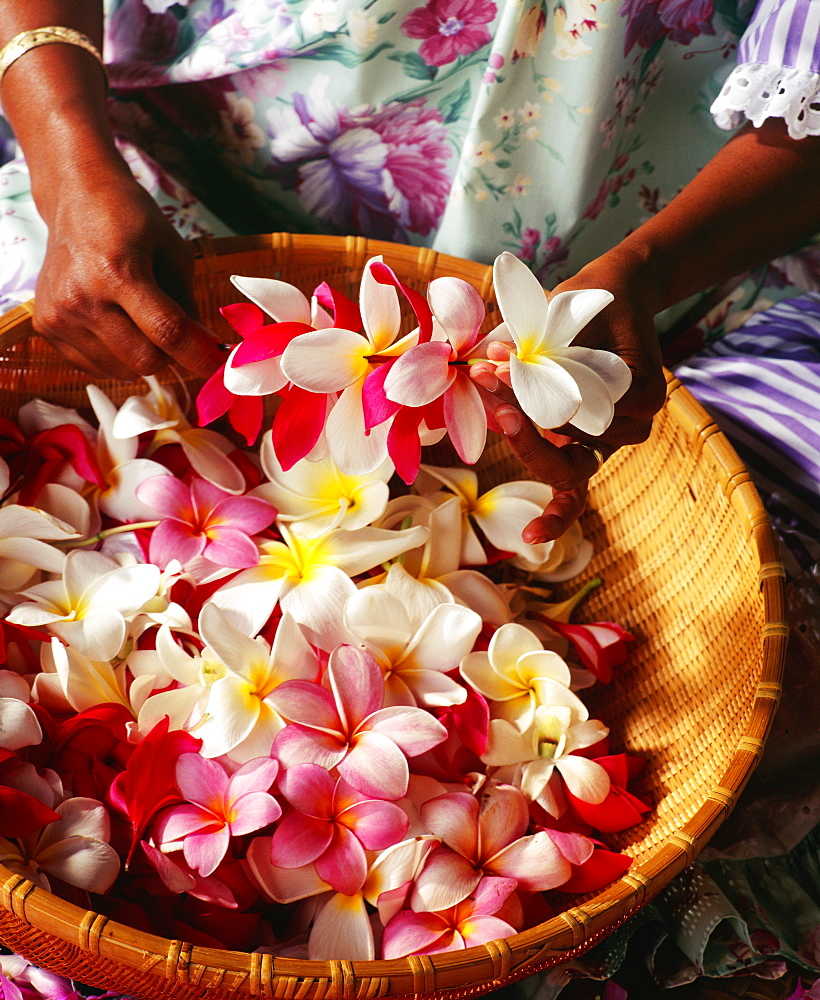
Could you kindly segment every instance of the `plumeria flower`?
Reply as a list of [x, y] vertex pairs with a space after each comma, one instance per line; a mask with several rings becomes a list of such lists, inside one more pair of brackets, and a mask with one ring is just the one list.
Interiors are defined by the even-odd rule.
[[393, 472], [392, 462], [386, 460], [372, 472], [356, 476], [343, 473], [330, 455], [314, 461], [304, 459], [285, 471], [279, 462], [269, 433], [263, 440], [260, 449], [260, 458], [263, 470], [269, 481], [253, 491], [252, 495], [263, 498], [277, 509], [280, 522], [286, 522], [294, 532], [307, 538], [315, 538], [337, 528], [353, 530], [367, 526], [382, 515], [389, 498], [388, 482]]
[[517, 885], [515, 878], [483, 877], [471, 895], [454, 906], [436, 912], [401, 910], [385, 927], [382, 948], [382, 957], [389, 960], [416, 954], [432, 954], [468, 948], [512, 935], [518, 929], [497, 915], [504, 907]]
[[151, 477], [173, 478], [165, 467], [147, 458], [137, 457], [138, 441], [136, 437], [120, 438], [113, 436], [113, 426], [118, 410], [104, 393], [94, 385], [89, 385], [86, 390], [99, 425], [96, 437], [96, 456], [105, 485], [85, 491], [88, 498], [101, 512], [120, 522], [148, 520], [154, 516], [153, 510], [139, 499], [138, 490], [140, 484]]
[[69, 524], [38, 509], [14, 504], [9, 504], [0, 508], [0, 601], [8, 605], [16, 603], [19, 599], [17, 595], [37, 578], [38, 572], [42, 570], [52, 573], [62, 573], [67, 556], [48, 542], [62, 542], [78, 537], [79, 533]]
[[[432, 339], [418, 344], [396, 359], [384, 378], [383, 391], [386, 400], [405, 407], [420, 409], [440, 398], [443, 408], [443, 418], [449, 437], [462, 460], [468, 464], [474, 464], [482, 453], [486, 438], [486, 416], [480, 394], [468, 374], [469, 362], [476, 358], [485, 358], [489, 337], [481, 338], [480, 329], [485, 317], [484, 302], [476, 290], [467, 282], [453, 277], [442, 277], [433, 280], [428, 286], [427, 297], [434, 319]], [[397, 441], [398, 446], [406, 446], [407, 442]]]
[[25, 763], [3, 776], [5, 784], [32, 795], [59, 815], [60, 819], [27, 836], [14, 839], [0, 837], [0, 863], [14, 872], [27, 878], [48, 892], [51, 888], [49, 876], [91, 892], [104, 893], [110, 888], [119, 873], [120, 863], [117, 853], [109, 844], [110, 826], [107, 812], [103, 804], [94, 799], [77, 796], [63, 800], [62, 784], [56, 773], [49, 770], [40, 775], [32, 764]]
[[336, 960], [341, 954], [353, 960], [371, 960], [376, 957], [372, 918], [366, 904], [378, 907], [381, 915], [384, 900], [391, 900], [382, 918], [384, 923], [401, 907], [392, 906], [392, 900], [397, 897], [403, 901], [412, 882], [437, 841], [428, 835], [405, 840], [378, 853], [368, 853], [368, 869], [364, 883], [359, 890], [350, 894], [336, 892], [318, 875], [313, 864], [294, 869], [278, 867], [271, 862], [270, 838], [256, 837], [248, 849], [247, 862], [254, 879], [267, 898], [284, 904], [302, 900], [315, 904], [316, 914], [310, 934], [308, 953], [309, 959], [319, 961]]
[[21, 594], [27, 601], [14, 607], [7, 619], [13, 623], [37, 628], [44, 627], [74, 647], [79, 653], [99, 661], [111, 660], [119, 653], [127, 634], [126, 617], [138, 613], [145, 604], [156, 595], [160, 580], [160, 569], [150, 564], [123, 566], [98, 552], [76, 549], [66, 554], [63, 578], [36, 585]]
[[225, 856], [231, 837], [252, 833], [276, 821], [281, 816], [281, 807], [268, 791], [276, 778], [279, 768], [278, 762], [268, 757], [251, 759], [229, 776], [218, 762], [204, 758], [197, 753], [184, 753], [179, 756], [176, 766], [176, 783], [187, 803], [169, 808], [158, 822], [156, 834], [159, 843], [167, 852], [175, 842], [181, 841], [184, 858], [187, 864], [204, 876], [212, 875]]
[[571, 677], [568, 666], [554, 651], [544, 649], [536, 636], [528, 629], [518, 623], [509, 623], [496, 630], [486, 652], [479, 651], [468, 654], [461, 663], [460, 670], [465, 679], [492, 702], [492, 717], [504, 719], [523, 733], [532, 726], [538, 705], [561, 705], [569, 709], [573, 721], [585, 721], [588, 717], [587, 709], [578, 697], [569, 688]]
[[234, 447], [223, 437], [210, 430], [192, 427], [182, 412], [171, 392], [163, 388], [153, 375], [144, 378], [149, 387], [149, 394], [130, 397], [122, 404], [112, 424], [111, 433], [116, 438], [127, 439], [150, 433], [153, 437], [149, 452], [171, 443], [180, 445], [191, 465], [200, 476], [229, 493], [241, 493], [245, 488], [245, 481], [241, 472], [228, 456]]
[[[341, 393], [327, 420], [326, 431], [329, 449], [340, 467], [350, 474], [366, 473], [378, 467], [387, 456], [388, 413], [366, 413], [366, 382], [383, 365], [388, 364], [414, 344], [430, 338], [432, 325], [428, 307], [421, 297], [404, 286], [380, 258], [373, 258], [365, 266], [360, 287], [360, 306], [364, 335], [337, 327], [306, 334], [290, 342], [282, 356], [282, 370], [295, 385], [314, 393]], [[401, 315], [397, 287], [411, 301], [420, 328], [401, 336]]]
[[461, 559], [464, 565], [481, 565], [489, 561], [475, 528], [498, 550], [523, 556], [530, 562], [544, 563], [555, 543], [550, 542], [536, 545], [525, 543], [520, 536], [523, 527], [541, 513], [552, 497], [552, 488], [543, 483], [526, 480], [504, 482], [479, 496], [478, 476], [471, 469], [445, 468], [423, 465], [420, 470], [425, 474], [425, 479], [417, 483], [418, 492], [424, 492], [425, 481], [429, 479], [439, 487], [443, 486], [461, 500], [463, 536]]
[[0, 749], [15, 751], [24, 747], [38, 745], [42, 739], [42, 731], [35, 712], [30, 708], [31, 694], [28, 683], [18, 674], [10, 670], [0, 670]]
[[422, 619], [411, 619], [408, 611], [397, 598], [381, 587], [373, 586], [358, 591], [349, 598], [344, 609], [344, 623], [349, 633], [351, 642], [357, 642], [368, 651], [382, 669], [385, 681], [385, 704], [436, 707], [460, 704], [465, 701], [467, 694], [465, 687], [447, 675], [456, 669], [464, 656], [470, 652], [483, 624], [480, 616], [470, 609], [454, 603], [444, 603], [435, 607]]
[[285, 724], [269, 697], [280, 684], [292, 680], [319, 681], [320, 665], [316, 654], [291, 616], [285, 613], [279, 622], [272, 647], [261, 637], [251, 638], [236, 628], [219, 608], [211, 603], [203, 607], [199, 620], [200, 634], [224, 666], [223, 675], [213, 681], [209, 691], [206, 717], [196, 729], [196, 735], [203, 740], [202, 754], [208, 758], [228, 754], [232, 759], [242, 761], [269, 753], [274, 739]]
[[107, 660], [92, 660], [70, 646], [66, 646], [55, 637], [50, 642], [41, 644], [41, 672], [34, 677], [33, 692], [36, 700], [56, 710], [82, 712], [102, 704], [121, 705], [134, 717], [140, 703], [150, 692], [152, 684], [138, 681], [128, 686], [124, 662], [113, 664]]
[[66, 1000], [82, 1000], [81, 996], [73, 986], [70, 980], [35, 966], [19, 955], [0, 954], [0, 995], [4, 995], [4, 1000]]
[[328, 687], [296, 681], [281, 685], [270, 695], [275, 707], [289, 723], [275, 739], [272, 752], [286, 768], [299, 763], [316, 763], [328, 768], [334, 767], [347, 782], [364, 795], [393, 800], [401, 798], [407, 790], [409, 771], [407, 759], [425, 752], [447, 738], [445, 728], [428, 713], [419, 708], [402, 706], [384, 708], [384, 680], [380, 667], [369, 654], [352, 646], [340, 646], [331, 653], [326, 676]]
[[439, 911], [457, 905], [476, 890], [483, 876], [497, 876], [516, 880], [516, 889], [524, 891], [543, 891], [560, 886], [571, 874], [570, 860], [580, 856], [585, 860], [592, 851], [592, 842], [580, 837], [562, 846], [545, 831], [527, 836], [529, 821], [527, 801], [519, 789], [511, 785], [494, 785], [482, 793], [481, 801], [469, 792], [451, 792], [426, 802], [422, 808], [422, 816], [432, 834], [442, 841], [442, 845], [431, 852], [413, 888], [411, 906], [414, 911]]
[[541, 428], [550, 429], [569, 423], [584, 433], [594, 436], [602, 435], [613, 419], [615, 402], [626, 392], [631, 382], [631, 372], [623, 360], [612, 352], [570, 346], [583, 327], [614, 299], [610, 292], [598, 289], [586, 289], [559, 293], [548, 301], [540, 284], [528, 267], [509, 252], [503, 252], [494, 262], [493, 276], [496, 295], [504, 323], [493, 332], [492, 339], [499, 341], [513, 340], [514, 348], [509, 359], [509, 372], [512, 388], [524, 412]]
[[338, 635], [344, 604], [356, 589], [351, 577], [358, 575], [422, 543], [427, 537], [427, 528], [414, 527], [398, 532], [365, 527], [356, 531], [335, 530], [317, 539], [306, 539], [290, 531], [285, 524], [279, 523], [283, 541], [265, 541], [260, 544], [261, 555], [257, 566], [243, 571], [213, 595], [211, 602], [227, 613], [237, 627], [251, 635], [257, 634], [270, 617], [277, 603], [300, 623], [313, 632], [318, 643]]
[[313, 863], [318, 876], [337, 892], [350, 895], [360, 890], [367, 877], [368, 865], [366, 851], [380, 851], [401, 841], [407, 832], [409, 819], [399, 805], [360, 793], [341, 778], [334, 779], [324, 768], [314, 764], [294, 764], [287, 769], [280, 781], [280, 788], [292, 807], [274, 831], [271, 847], [271, 862], [278, 867], [297, 868]]
[[150, 560], [163, 569], [175, 558], [184, 567], [199, 556], [219, 566], [242, 569], [256, 565], [259, 559], [259, 550], [252, 537], [265, 528], [275, 519], [276, 511], [261, 497], [236, 496], [221, 489], [201, 477], [195, 477], [187, 484], [167, 475], [144, 480], [137, 488], [137, 496], [150, 509], [162, 515], [163, 519], [152, 531], [149, 549]]
[[574, 721], [572, 710], [566, 706], [541, 704], [535, 710], [532, 726], [523, 733], [514, 725], [504, 719], [490, 720], [488, 746], [482, 760], [491, 767], [498, 768], [493, 777], [500, 781], [516, 779], [527, 799], [538, 802], [550, 815], [557, 816], [563, 812], [564, 801], [560, 791], [560, 777], [576, 799], [595, 804], [603, 802], [609, 792], [610, 782], [606, 769], [592, 760], [574, 753], [597, 743], [608, 735], [609, 729], [597, 720]]
[[454, 496], [439, 502], [423, 497], [405, 496], [391, 500], [384, 516], [377, 524], [387, 527], [408, 521], [428, 532], [424, 545], [413, 548], [403, 556], [401, 562], [392, 564], [384, 578], [375, 578], [371, 583], [380, 583], [403, 603], [414, 620], [423, 619], [440, 603], [459, 603], [476, 611], [484, 621], [497, 626], [510, 620], [509, 608], [497, 586], [483, 573], [469, 569], [461, 569], [462, 537], [463, 524], [460, 499]]

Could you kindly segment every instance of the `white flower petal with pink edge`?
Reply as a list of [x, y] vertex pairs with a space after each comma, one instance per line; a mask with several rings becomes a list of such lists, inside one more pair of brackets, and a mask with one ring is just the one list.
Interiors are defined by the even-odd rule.
[[293, 285], [278, 279], [247, 276], [231, 275], [230, 281], [243, 295], [278, 322], [288, 321], [312, 324], [311, 305], [306, 296]]
[[479, 883], [482, 873], [470, 859], [444, 845], [431, 852], [421, 872], [415, 881], [411, 897], [411, 908], [417, 911], [442, 910], [455, 905], [466, 899]]
[[383, 284], [375, 279], [370, 266], [375, 263], [383, 263], [382, 256], [377, 256], [367, 261], [363, 270], [360, 286], [359, 304], [364, 330], [372, 346], [370, 353], [376, 354], [382, 352], [392, 344], [399, 332], [401, 324], [401, 310], [398, 293], [393, 285]]
[[66, 800], [55, 807], [62, 819], [45, 827], [37, 840], [35, 859], [38, 866], [49, 874], [66, 882], [92, 892], [103, 893], [110, 888], [120, 871], [120, 859], [116, 852], [107, 842], [110, 835], [108, 817], [105, 807], [93, 798], [75, 797]]
[[475, 464], [482, 454], [486, 441], [487, 430], [485, 409], [479, 392], [468, 376], [458, 371], [454, 380], [443, 400], [445, 422], [449, 436], [460, 458], [467, 464]]
[[395, 361], [384, 382], [384, 391], [388, 399], [406, 406], [415, 407], [426, 405], [439, 397], [449, 388], [456, 376], [456, 372], [450, 365], [452, 349], [448, 343], [430, 341], [413, 347]]
[[493, 857], [485, 866], [486, 871], [500, 876], [517, 879], [519, 889], [532, 892], [548, 890], [559, 887], [571, 876], [571, 865], [546, 832], [539, 832], [531, 836], [520, 838]]
[[456, 353], [460, 355], [474, 347], [478, 338], [478, 332], [485, 318], [486, 311], [483, 299], [474, 287], [464, 280], [450, 276], [444, 276], [430, 281], [427, 291], [427, 298], [436, 321], [445, 332]]
[[241, 344], [231, 351], [225, 363], [223, 374], [223, 384], [228, 391], [239, 396], [253, 396], [266, 395], [277, 392], [287, 384], [288, 380], [281, 367], [281, 355], [240, 365], [233, 365]]
[[285, 904], [318, 895], [331, 889], [317, 874], [312, 863], [301, 868], [287, 869], [273, 865], [270, 859], [272, 837], [260, 836], [253, 839], [249, 845], [246, 858], [249, 870], [255, 883], [268, 899]]

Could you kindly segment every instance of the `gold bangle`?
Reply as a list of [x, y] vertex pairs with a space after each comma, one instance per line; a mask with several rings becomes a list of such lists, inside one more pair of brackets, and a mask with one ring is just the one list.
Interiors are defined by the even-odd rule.
[[103, 71], [107, 85], [108, 77], [101, 53], [90, 39], [80, 31], [65, 26], [49, 26], [21, 32], [10, 40], [0, 51], [0, 84], [6, 71], [18, 58], [33, 48], [52, 43], [65, 43], [85, 49], [97, 59]]

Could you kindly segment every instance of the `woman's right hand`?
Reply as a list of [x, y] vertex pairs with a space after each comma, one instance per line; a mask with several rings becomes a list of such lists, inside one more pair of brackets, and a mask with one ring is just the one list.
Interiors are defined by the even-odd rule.
[[87, 164], [81, 175], [56, 177], [56, 188], [45, 200], [49, 234], [45, 260], [36, 287], [33, 327], [72, 364], [96, 376], [128, 380], [154, 373], [172, 362], [207, 377], [225, 360], [212, 335], [195, 318], [191, 287], [194, 254], [184, 240], [177, 234], [154, 201], [134, 180], [125, 164], [113, 163]]

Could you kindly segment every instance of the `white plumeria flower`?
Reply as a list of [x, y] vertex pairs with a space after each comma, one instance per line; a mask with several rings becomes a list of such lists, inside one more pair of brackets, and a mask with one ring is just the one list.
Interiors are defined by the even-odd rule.
[[52, 706], [63, 706], [63, 711], [71, 709], [75, 712], [81, 712], [103, 704], [120, 704], [133, 713], [132, 698], [137, 696], [139, 685], [129, 692], [124, 662], [114, 665], [107, 660], [93, 660], [74, 649], [61, 643], [56, 637], [49, 643], [43, 643], [40, 648], [41, 670], [34, 678], [33, 693], [37, 701]]
[[343, 473], [330, 455], [313, 462], [304, 458], [287, 471], [282, 469], [272, 445], [272, 434], [268, 432], [260, 445], [260, 458], [263, 470], [270, 481], [252, 491], [249, 495], [260, 497], [277, 509], [279, 521], [288, 523], [293, 532], [308, 538], [316, 538], [335, 528], [354, 530], [369, 525], [383, 514], [389, 498], [388, 482], [395, 468], [388, 459], [372, 472], [357, 477]]
[[81, 654], [97, 661], [111, 660], [118, 655], [127, 635], [126, 617], [137, 614], [157, 593], [160, 581], [160, 569], [150, 564], [123, 566], [98, 552], [75, 549], [65, 557], [63, 578], [39, 584], [22, 592], [27, 601], [13, 608], [7, 619], [15, 624], [47, 629], [71, 645]]
[[487, 751], [481, 758], [489, 766], [497, 768], [492, 779], [517, 784], [526, 797], [537, 802], [551, 815], [558, 816], [563, 810], [563, 797], [555, 780], [557, 771], [572, 794], [583, 801], [598, 804], [606, 798], [610, 788], [610, 780], [605, 769], [594, 761], [573, 752], [593, 745], [608, 736], [609, 729], [598, 720], [574, 721], [573, 711], [565, 705], [539, 705], [536, 709], [531, 727], [523, 733], [515, 726], [503, 719], [490, 720]]
[[458, 497], [453, 496], [437, 504], [431, 499], [408, 495], [391, 501], [384, 517], [379, 523], [388, 527], [408, 520], [427, 529], [428, 535], [424, 545], [406, 553], [400, 564], [392, 565], [384, 578], [375, 578], [372, 583], [383, 583], [386, 589], [403, 603], [412, 620], [422, 620], [440, 603], [455, 603], [474, 609], [486, 623], [500, 625], [510, 620], [509, 608], [500, 591], [488, 577], [478, 571], [460, 569], [463, 545], [461, 505]]
[[627, 390], [631, 382], [631, 371], [619, 356], [607, 351], [571, 346], [575, 336], [614, 298], [610, 292], [598, 288], [561, 292], [548, 301], [539, 282], [525, 264], [509, 252], [503, 252], [494, 263], [494, 286], [504, 323], [492, 333], [495, 340], [513, 340], [516, 349], [510, 356], [510, 373], [512, 388], [524, 412], [540, 427], [550, 429], [570, 423], [584, 433], [595, 436], [603, 434], [614, 416], [614, 404]]
[[31, 692], [27, 683], [19, 674], [9, 670], [0, 670], [0, 748], [15, 751], [24, 747], [38, 745], [42, 739], [42, 731], [36, 715], [30, 707]]
[[111, 887], [120, 871], [119, 856], [109, 844], [110, 824], [105, 806], [95, 799], [82, 797], [64, 798], [60, 778], [52, 770], [39, 775], [32, 764], [26, 763], [6, 775], [4, 780], [7, 785], [32, 795], [60, 815], [60, 819], [23, 838], [11, 839], [0, 837], [0, 863], [44, 889], [50, 891], [49, 875], [90, 892], [104, 893]]
[[227, 456], [234, 448], [228, 440], [211, 430], [191, 427], [171, 393], [163, 388], [153, 375], [144, 378], [151, 391], [145, 395], [128, 397], [119, 409], [111, 427], [111, 435], [116, 438], [127, 439], [146, 433], [154, 433], [151, 451], [171, 442], [179, 444], [196, 472], [213, 484], [230, 493], [243, 493], [246, 483], [241, 472]]
[[536, 636], [528, 629], [516, 623], [509, 623], [496, 630], [486, 652], [478, 651], [468, 654], [461, 663], [460, 670], [465, 679], [490, 701], [492, 717], [504, 719], [523, 733], [532, 726], [539, 705], [564, 706], [571, 710], [572, 723], [588, 720], [588, 712], [582, 701], [570, 690], [571, 674], [568, 666], [555, 652], [544, 649]]
[[483, 624], [480, 616], [470, 609], [453, 603], [439, 604], [422, 620], [412, 619], [400, 601], [382, 587], [372, 586], [356, 592], [345, 604], [344, 623], [350, 634], [350, 641], [358, 643], [370, 653], [382, 669], [385, 679], [385, 707], [400, 705], [432, 707], [459, 704], [466, 699], [466, 688], [446, 675], [458, 666], [462, 658], [471, 650]]
[[325, 648], [332, 648], [338, 633], [345, 602], [355, 592], [354, 577], [423, 543], [428, 533], [425, 527], [414, 527], [398, 532], [365, 527], [356, 531], [335, 530], [317, 539], [306, 539], [291, 532], [285, 524], [279, 523], [283, 541], [262, 541], [259, 565], [243, 571], [214, 594], [210, 601], [225, 612], [236, 627], [248, 635], [256, 635], [268, 620], [277, 604], [310, 632], [309, 639]]
[[136, 490], [140, 483], [155, 476], [172, 474], [165, 467], [149, 459], [137, 457], [138, 437], [118, 438], [113, 435], [113, 426], [117, 413], [117, 408], [97, 386], [89, 385], [86, 390], [99, 425], [96, 438], [96, 453], [97, 461], [106, 484], [105, 489], [94, 488], [91, 497], [103, 513], [121, 523], [156, 519], [156, 510], [137, 499]]
[[[541, 482], [525, 480], [505, 482], [480, 495], [478, 477], [474, 471], [462, 468], [444, 468], [422, 465], [419, 470], [455, 494], [460, 500], [464, 533], [462, 562], [469, 565], [480, 565], [487, 562], [486, 555], [473, 526], [478, 527], [489, 542], [499, 550], [522, 556], [530, 563], [541, 564], [547, 560], [554, 543], [550, 542], [534, 545], [524, 542], [521, 536], [522, 529], [535, 517], [541, 514], [551, 499], [553, 491], [549, 486]], [[424, 492], [424, 479], [415, 481], [418, 492]]]
[[196, 730], [206, 717], [211, 686], [226, 675], [227, 669], [214, 651], [207, 645], [200, 651], [195, 647], [189, 650], [176, 641], [169, 625], [162, 625], [157, 631], [155, 649], [132, 652], [126, 662], [141, 690], [144, 698], [138, 708], [136, 725], [128, 731], [133, 739], [140, 739], [149, 733], [158, 723], [167, 717], [169, 730]]
[[212, 684], [208, 697], [206, 717], [195, 733], [203, 740], [202, 755], [209, 758], [228, 754], [238, 763], [269, 755], [273, 739], [286, 724], [267, 697], [278, 685], [289, 680], [316, 680], [321, 670], [316, 654], [290, 614], [283, 614], [271, 648], [261, 637], [251, 638], [233, 626], [224, 613], [213, 604], [205, 604], [199, 619], [200, 634], [226, 667], [225, 673]]
[[67, 555], [48, 543], [54, 541], [60, 542], [79, 537], [79, 533], [69, 524], [36, 508], [12, 504], [0, 508], [0, 601], [8, 605], [16, 603], [20, 592], [34, 581], [40, 571], [60, 574], [63, 570]]

